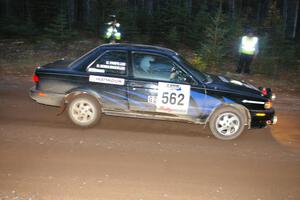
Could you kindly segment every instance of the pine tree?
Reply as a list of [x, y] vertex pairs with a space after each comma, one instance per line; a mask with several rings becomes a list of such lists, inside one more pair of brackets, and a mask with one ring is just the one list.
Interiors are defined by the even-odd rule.
[[179, 37], [178, 31], [176, 26], [174, 27], [170, 30], [168, 35], [167, 36], [167, 41], [169, 42], [169, 46], [172, 47], [177, 47], [180, 40]]
[[226, 43], [225, 37], [228, 31], [228, 29], [225, 22], [225, 17], [222, 13], [222, 9], [220, 8], [214, 16], [210, 16], [210, 19], [211, 23], [206, 26], [205, 34], [205, 39], [202, 44], [201, 47], [201, 51], [200, 49], [201, 54], [208, 66], [215, 67], [218, 65], [227, 53], [227, 50], [225, 45]]
[[75, 35], [75, 33], [70, 30], [70, 28], [67, 13], [65, 9], [63, 8], [61, 8], [59, 13], [55, 18], [54, 20], [45, 30], [51, 38], [58, 40], [64, 40], [69, 39]]
[[201, 44], [202, 41], [205, 37], [205, 31], [206, 27], [210, 22], [209, 14], [207, 10], [207, 5], [205, 4], [203, 4], [200, 8], [199, 12], [196, 15], [188, 25], [189, 25], [187, 30], [188, 32], [186, 39], [187, 37], [187, 42], [191, 47], [198, 48]]
[[289, 70], [285, 66], [292, 66], [290, 67], [296, 66], [296, 44], [292, 43], [285, 38], [285, 31], [284, 22], [277, 5], [276, 1], [273, 1], [268, 10], [266, 18], [263, 25], [265, 34], [260, 39], [260, 62], [258, 63], [260, 72], [270, 74], [277, 76], [282, 66], [285, 71]]

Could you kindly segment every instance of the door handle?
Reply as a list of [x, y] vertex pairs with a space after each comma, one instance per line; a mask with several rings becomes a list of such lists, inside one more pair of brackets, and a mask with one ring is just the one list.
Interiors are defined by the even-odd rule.
[[144, 87], [144, 84], [140, 83], [129, 83], [128, 85], [134, 88], [135, 90], [136, 88], [134, 87]]

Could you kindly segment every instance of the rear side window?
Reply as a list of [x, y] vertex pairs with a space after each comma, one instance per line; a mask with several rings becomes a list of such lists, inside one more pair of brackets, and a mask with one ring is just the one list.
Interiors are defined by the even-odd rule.
[[107, 74], [114, 75], [123, 75], [127, 74], [128, 58], [128, 53], [125, 51], [108, 51], [103, 54], [89, 65], [86, 70], [91, 73]]

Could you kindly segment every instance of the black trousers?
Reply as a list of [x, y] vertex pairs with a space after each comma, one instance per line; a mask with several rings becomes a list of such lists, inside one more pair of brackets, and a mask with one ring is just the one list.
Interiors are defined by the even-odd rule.
[[236, 72], [238, 73], [242, 73], [243, 72], [249, 74], [250, 72], [250, 66], [253, 60], [254, 55], [240, 54], [239, 63], [238, 63]]

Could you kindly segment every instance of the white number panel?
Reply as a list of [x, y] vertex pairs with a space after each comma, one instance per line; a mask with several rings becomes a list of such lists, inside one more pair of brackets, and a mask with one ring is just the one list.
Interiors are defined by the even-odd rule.
[[158, 94], [156, 104], [156, 111], [159, 112], [163, 112], [179, 114], [187, 114], [188, 109], [189, 105], [190, 95], [190, 86], [188, 85], [177, 84], [160, 82], [158, 84]]

